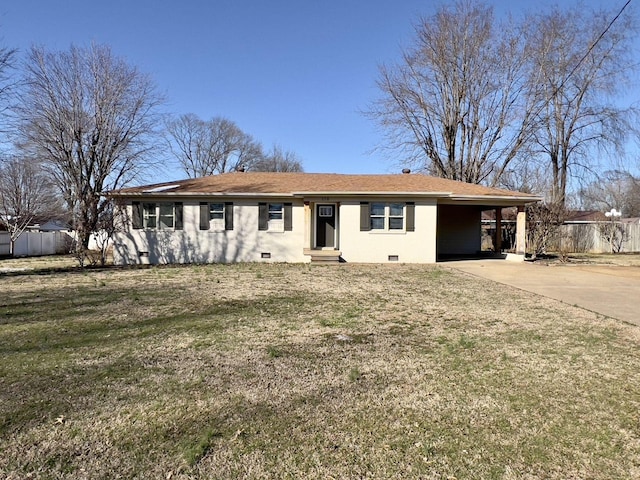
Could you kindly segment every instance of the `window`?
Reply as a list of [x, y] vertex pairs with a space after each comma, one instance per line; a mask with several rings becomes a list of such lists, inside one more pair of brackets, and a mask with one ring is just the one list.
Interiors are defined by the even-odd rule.
[[222, 203], [213, 203], [211, 204], [210, 205], [210, 220], [223, 220], [224, 218], [224, 204]]
[[205, 202], [200, 202], [200, 230], [211, 230], [216, 231], [233, 230], [233, 202], [228, 202], [223, 203], [221, 202], [211, 203]]
[[156, 203], [143, 203], [143, 228], [148, 229], [155, 229], [157, 224]]
[[404, 203], [392, 203], [388, 204], [382, 203], [372, 203], [370, 206], [370, 230], [393, 230], [400, 231], [404, 230]]
[[319, 217], [332, 217], [333, 215], [333, 206], [329, 205], [323, 205], [318, 207], [319, 209], [318, 213]]
[[292, 231], [293, 227], [292, 218], [292, 203], [259, 203], [259, 216], [258, 229], [260, 230], [280, 232]]
[[389, 205], [389, 219], [388, 226], [389, 230], [404, 230], [404, 204], [393, 203]]
[[277, 231], [284, 231], [284, 224], [283, 220], [284, 216], [283, 211], [283, 203], [277, 203], [273, 204], [269, 203], [268, 206], [268, 230]]
[[210, 203], [209, 206], [209, 217], [210, 227], [214, 230], [225, 230], [224, 216], [225, 210], [223, 203]]
[[376, 230], [385, 230], [385, 212], [386, 208], [385, 204], [381, 203], [372, 203], [371, 206], [370, 219], [371, 217], [371, 229]]
[[132, 202], [132, 209], [133, 214], [132, 223], [133, 229], [169, 229], [182, 230], [183, 226], [182, 221], [183, 204], [179, 202], [171, 203], [166, 202], [162, 203], [146, 202], [141, 204], [140, 202]]
[[174, 203], [159, 203], [159, 216], [158, 229], [173, 229], [174, 227], [175, 214], [174, 209]]
[[280, 204], [269, 204], [268, 207], [268, 219], [269, 221], [276, 220], [282, 220], [283, 218], [283, 204], [279, 203]]
[[415, 202], [410, 202], [402, 203], [360, 202], [360, 231], [369, 231], [373, 230], [380, 231], [390, 231], [415, 232]]

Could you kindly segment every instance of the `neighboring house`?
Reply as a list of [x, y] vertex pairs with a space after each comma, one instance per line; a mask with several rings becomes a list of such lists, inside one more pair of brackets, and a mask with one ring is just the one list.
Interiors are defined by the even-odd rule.
[[595, 210], [576, 210], [572, 211], [570, 210], [566, 212], [564, 223], [567, 224], [595, 223], [609, 221], [604, 212], [599, 211]]
[[515, 251], [524, 256], [525, 223], [524, 205], [542, 199], [534, 195], [491, 188], [418, 174], [372, 175], [236, 172], [194, 179], [123, 189], [108, 194], [127, 208], [126, 228], [114, 238], [114, 260], [116, 264], [158, 263], [302, 262], [317, 261], [434, 263], [437, 259], [451, 256], [477, 254], [481, 248], [481, 212], [490, 209], [501, 211], [502, 207], [517, 207], [518, 244]]
[[46, 232], [59, 231], [72, 232], [72, 228], [70, 224], [64, 220], [56, 219], [52, 219], [45, 222], [28, 227], [29, 231], [33, 231]]

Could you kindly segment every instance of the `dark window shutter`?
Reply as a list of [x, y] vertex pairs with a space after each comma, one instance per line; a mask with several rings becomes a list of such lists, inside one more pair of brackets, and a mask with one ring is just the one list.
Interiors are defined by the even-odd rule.
[[133, 229], [141, 229], [143, 224], [143, 208], [141, 202], [132, 202], [132, 223]]
[[234, 226], [234, 220], [233, 213], [234, 211], [232, 202], [225, 202], [225, 230], [233, 230]]
[[258, 229], [261, 230], [267, 230], [268, 228], [268, 208], [266, 203], [260, 203], [258, 204], [259, 208], [259, 222]]
[[371, 231], [370, 210], [370, 204], [367, 202], [360, 202], [360, 231]]
[[405, 210], [406, 214], [406, 231], [412, 232], [415, 231], [415, 202], [407, 202]]
[[174, 204], [175, 220], [175, 230], [183, 230], [183, 203], [181, 202], [177, 202]]
[[292, 225], [292, 203], [285, 203], [284, 206], [284, 210], [283, 214], [284, 218], [284, 230], [287, 231], [291, 231], [293, 230]]
[[200, 230], [209, 230], [210, 226], [210, 215], [209, 204], [205, 202], [200, 202]]

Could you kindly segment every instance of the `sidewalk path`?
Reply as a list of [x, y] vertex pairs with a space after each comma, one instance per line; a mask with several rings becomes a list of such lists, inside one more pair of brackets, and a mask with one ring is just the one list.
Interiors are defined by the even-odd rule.
[[441, 265], [551, 298], [630, 323], [640, 326], [640, 267], [634, 266], [572, 265], [548, 265], [526, 262], [511, 262], [503, 260], [475, 260], [471, 261], [455, 261], [443, 263]]

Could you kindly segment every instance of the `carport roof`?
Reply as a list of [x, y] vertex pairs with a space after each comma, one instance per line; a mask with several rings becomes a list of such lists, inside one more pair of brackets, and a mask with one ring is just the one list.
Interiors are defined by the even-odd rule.
[[285, 196], [352, 195], [356, 196], [371, 195], [398, 196], [402, 195], [423, 196], [464, 200], [484, 200], [493, 201], [498, 199], [521, 203], [535, 202], [542, 199], [538, 196], [530, 194], [488, 187], [419, 174], [369, 174], [355, 175], [349, 174], [305, 173], [255, 172], [234, 172], [197, 178], [126, 188], [108, 193], [112, 196], [151, 196], [155, 197], [174, 196]]

